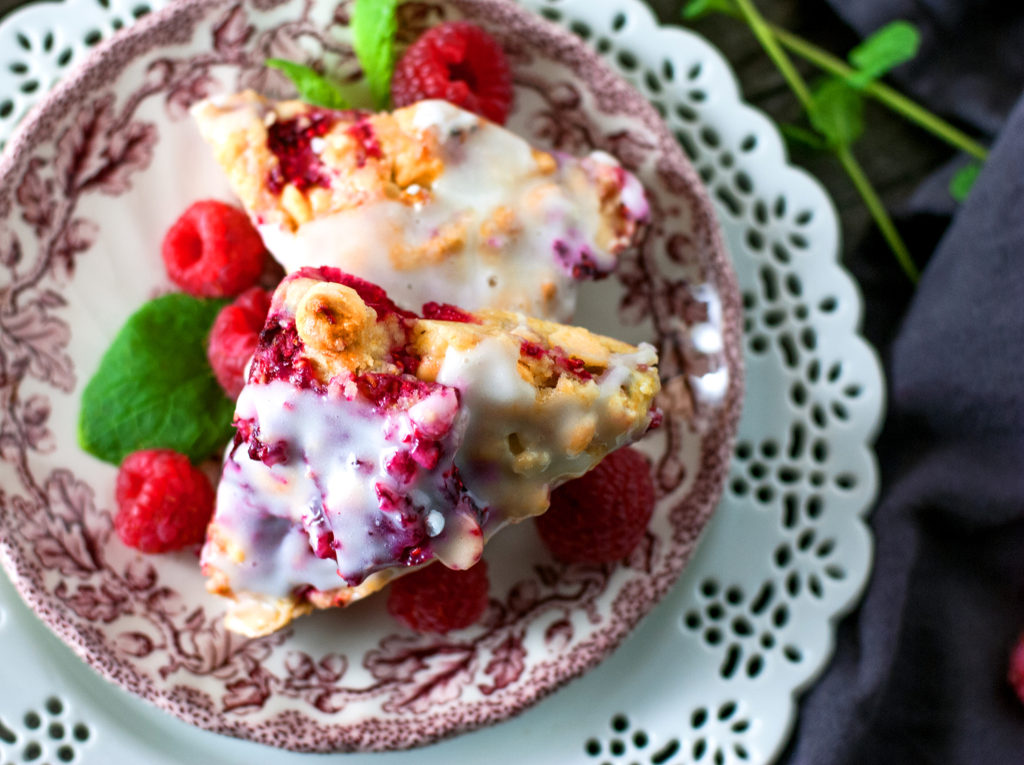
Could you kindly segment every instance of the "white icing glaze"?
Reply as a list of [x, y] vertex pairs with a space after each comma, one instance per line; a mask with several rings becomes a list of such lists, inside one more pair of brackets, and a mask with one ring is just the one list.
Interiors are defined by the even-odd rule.
[[[251, 458], [244, 442], [228, 452], [218, 492], [215, 524], [245, 557], [240, 562], [214, 544], [204, 546], [203, 561], [228, 575], [232, 589], [283, 597], [306, 583], [322, 591], [358, 582], [367, 574], [395, 564], [411, 541], [429, 549], [430, 539], [455, 526], [468, 534], [465, 503], [452, 508], [443, 488], [443, 473], [451, 467], [452, 453], [458, 445], [462, 423], [455, 391], [440, 386], [407, 410], [381, 412], [365, 401], [294, 388], [288, 382], [274, 381], [263, 385], [247, 384], [237, 402], [236, 419], [257, 422], [262, 445], [284, 444], [288, 455], [274, 464]], [[436, 468], [417, 468], [408, 484], [387, 466], [397, 452], [409, 452], [423, 439], [440, 439], [443, 446]], [[380, 486], [407, 498], [409, 503], [390, 511], [378, 494]]]
[[[613, 399], [640, 368], [657, 363], [655, 348], [644, 342], [633, 354], [611, 354], [606, 372], [585, 384], [579, 396], [546, 397], [517, 373], [522, 342], [512, 334], [487, 337], [468, 350], [447, 349], [432, 392], [406, 409], [381, 410], [364, 401], [295, 388], [283, 381], [246, 385], [237, 403], [236, 420], [258, 425], [259, 444], [279, 450], [280, 459], [253, 459], [244, 442], [229, 451], [219, 487], [215, 523], [233, 547], [226, 550], [208, 543], [202, 561], [227, 575], [232, 589], [282, 597], [307, 584], [324, 591], [361, 581], [368, 574], [404, 563], [400, 554], [414, 545], [426, 550], [424, 560], [432, 556], [451, 568], [466, 569], [480, 558], [485, 538], [509, 523], [544, 510], [553, 486], [589, 470], [596, 458], [584, 449], [574, 453], [565, 449], [581, 426], [593, 429], [592, 439], [608, 451], [636, 439], [648, 425], [646, 419], [623, 433], [609, 408]], [[417, 469], [408, 482], [388, 468], [395, 453], [413, 449], [418, 439], [439, 441], [443, 446], [437, 466]], [[395, 526], [396, 513], [384, 507], [379, 485], [408, 498], [406, 524]], [[467, 493], [453, 492], [446, 478], [453, 464], [458, 467]], [[478, 508], [489, 508], [482, 530]], [[527, 465], [516, 459], [524, 453], [535, 456]], [[232, 556], [241, 550], [241, 562]]]
[[[628, 212], [631, 220], [642, 221], [648, 219], [650, 215], [650, 206], [642, 185], [633, 174], [623, 171], [621, 178], [622, 186], [620, 193], [620, 201]], [[590, 153], [587, 159], [593, 162], [620, 169], [620, 164], [616, 158], [605, 152], [597, 150]]]
[[[468, 417], [463, 446], [455, 458], [465, 484], [480, 506], [490, 506], [487, 534], [522, 517], [525, 508], [534, 513], [544, 511], [550, 489], [589, 470], [596, 459], [585, 450], [572, 454], [561, 445], [573, 442], [573, 434], [579, 427], [594, 427], [594, 442], [606, 444], [609, 451], [636, 440], [645, 431], [650, 419], [643, 419], [635, 428], [622, 432], [614, 423], [622, 421], [609, 413], [613, 396], [630, 382], [638, 367], [656, 364], [657, 357], [653, 346], [644, 342], [634, 354], [612, 354], [606, 373], [586, 384], [581, 395], [543, 398], [536, 388], [522, 379], [516, 369], [521, 344], [512, 336], [489, 337], [469, 350], [448, 349], [436, 381], [459, 389]], [[515, 454], [534, 453], [537, 459], [524, 466]]]
[[[588, 163], [620, 167], [613, 157], [599, 152], [583, 160], [560, 155], [554, 173], [542, 174], [529, 144], [512, 133], [443, 101], [425, 101], [414, 106], [413, 128], [438, 133], [445, 168], [429, 188], [426, 202], [417, 205], [386, 198], [310, 221], [291, 233], [273, 223], [258, 226], [267, 247], [290, 273], [304, 266], [334, 266], [382, 286], [399, 304], [417, 311], [427, 301], [453, 303], [465, 309], [504, 308], [564, 322], [574, 311], [576, 284], [585, 272], [607, 273], [615, 267], [617, 253], [626, 243], [614, 240], [609, 250], [598, 245], [597, 234], [606, 225], [595, 185], [588, 176]], [[396, 268], [390, 253], [415, 251], [441, 232], [457, 228], [464, 241], [460, 251], [440, 259], [416, 261], [416, 265]], [[649, 211], [640, 184], [632, 175], [621, 170], [621, 201], [633, 220], [643, 220]], [[512, 211], [516, 220], [512, 231], [485, 225], [501, 218], [500, 209]]]

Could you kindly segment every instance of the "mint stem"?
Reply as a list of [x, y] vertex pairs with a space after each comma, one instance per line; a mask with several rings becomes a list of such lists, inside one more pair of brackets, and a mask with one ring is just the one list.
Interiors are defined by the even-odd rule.
[[[978, 142], [894, 89], [880, 82], [870, 82], [860, 92], [874, 98], [913, 123], [955, 147], [981, 160], [985, 160], [989, 151]], [[773, 25], [769, 25], [770, 30], [781, 45], [827, 72], [846, 78], [854, 72], [852, 67], [813, 44], [788, 31]]]
[[[908, 250], [873, 186], [847, 144], [832, 147], [866, 205], [876, 224], [895, 255], [898, 262], [908, 277], [916, 283], [919, 278], [919, 272], [912, 260]], [[776, 65], [809, 116], [814, 113], [815, 104], [808, 87], [777, 39], [774, 31], [750, 0], [734, 0], [744, 19], [768, 55]]]
[[814, 105], [812, 97], [806, 84], [779, 43], [773, 31], [764, 18], [750, 0], [734, 0], [744, 19], [767, 54], [775, 64], [804, 108], [809, 113], [813, 111]]
[[[867, 84], [860, 91], [882, 103], [911, 122], [949, 144], [983, 161], [987, 158], [989, 150], [963, 132], [896, 90], [883, 83], [875, 81]], [[814, 44], [787, 30], [764, 20], [755, 10], [754, 14], [759, 18], [768, 37], [774, 38], [774, 42], [821, 69], [845, 79], [856, 71], [840, 59]], [[768, 47], [751, 21], [749, 0], [734, 0], [740, 12], [722, 9], [722, 13], [747, 22], [768, 51]], [[784, 70], [782, 75], [791, 80]], [[797, 91], [798, 98], [802, 98]]]
[[895, 255], [899, 264], [909, 279], [915, 283], [920, 279], [920, 273], [912, 259], [910, 253], [871, 183], [848, 146], [840, 146], [835, 149], [837, 157], [848, 174], [883, 236]]

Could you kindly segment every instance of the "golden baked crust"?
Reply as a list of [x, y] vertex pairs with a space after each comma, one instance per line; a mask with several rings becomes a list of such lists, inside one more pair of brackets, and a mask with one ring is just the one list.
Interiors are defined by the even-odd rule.
[[[442, 169], [436, 137], [411, 129], [409, 116], [400, 110], [393, 114], [326, 110], [298, 101], [271, 101], [250, 90], [199, 102], [192, 111], [200, 131], [244, 206], [262, 223], [277, 223], [291, 231], [317, 217], [321, 217], [383, 198], [396, 199], [412, 205], [422, 198], [421, 188], [428, 186]], [[329, 116], [329, 123], [318, 136], [318, 160], [331, 170], [330, 183], [305, 187], [284, 179], [279, 189], [269, 184], [280, 164], [269, 144], [271, 126], [300, 119], [308, 130], [319, 116]]]

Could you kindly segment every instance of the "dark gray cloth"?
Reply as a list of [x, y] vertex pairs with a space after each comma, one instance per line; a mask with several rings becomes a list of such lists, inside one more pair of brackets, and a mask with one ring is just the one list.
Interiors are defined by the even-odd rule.
[[[836, 11], [864, 36], [895, 17], [918, 23], [925, 39], [919, 59], [899, 72], [899, 80], [931, 108], [954, 114], [981, 132], [991, 131], [999, 137], [969, 199], [957, 210], [908, 302], [900, 289], [877, 282], [865, 289], [866, 315], [901, 316], [892, 346], [882, 347], [891, 397], [886, 424], [877, 444], [883, 480], [880, 498], [871, 520], [876, 542], [876, 563], [861, 607], [840, 626], [835, 657], [823, 678], [802, 700], [798, 726], [782, 761], [790, 765], [959, 764], [1011, 765], [1024, 762], [1024, 706], [1006, 683], [1009, 652], [1024, 628], [1024, 173], [1024, 11], [1022, 4], [951, 0], [830, 0]], [[940, 176], [925, 183], [905, 209], [904, 235], [933, 236], [948, 205]], [[853, 272], [867, 273], [874, 241], [847, 254]], [[924, 215], [932, 225], [914, 228]]]

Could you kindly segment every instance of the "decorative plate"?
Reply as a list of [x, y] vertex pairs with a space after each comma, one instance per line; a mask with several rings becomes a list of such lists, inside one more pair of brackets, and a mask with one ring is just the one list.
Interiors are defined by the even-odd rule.
[[261, 64], [268, 57], [325, 60], [334, 71], [350, 72], [355, 62], [345, 36], [347, 8], [303, 0], [181, 0], [102, 45], [20, 125], [0, 161], [0, 456], [0, 554], [20, 594], [56, 633], [104, 677], [199, 727], [301, 752], [409, 748], [509, 717], [591, 668], [615, 648], [680, 575], [725, 483], [741, 395], [740, 298], [709, 202], [677, 142], [650, 104], [574, 36], [528, 12], [501, 0], [456, 0], [449, 4], [409, 2], [402, 9], [402, 32], [408, 39], [444, 18], [467, 15], [493, 32], [509, 55], [515, 72], [518, 104], [510, 126], [536, 143], [578, 154], [597, 147], [618, 156], [646, 184], [652, 203], [652, 223], [614, 278], [584, 293], [578, 323], [631, 340], [652, 339], [660, 350], [666, 424], [643, 442], [653, 464], [660, 500], [647, 539], [622, 566], [557, 566], [545, 554], [528, 523], [498, 536], [486, 553], [492, 573], [491, 605], [480, 625], [443, 637], [404, 633], [384, 614], [381, 598], [301, 620], [284, 632], [249, 640], [223, 630], [221, 601], [205, 593], [194, 555], [138, 556], [111, 534], [114, 470], [77, 450], [75, 431], [79, 394], [122, 321], [149, 297], [168, 288], [158, 254], [163, 231], [192, 200], [228, 193], [186, 113], [190, 103], [211, 93], [248, 87], [283, 96], [288, 88]]

